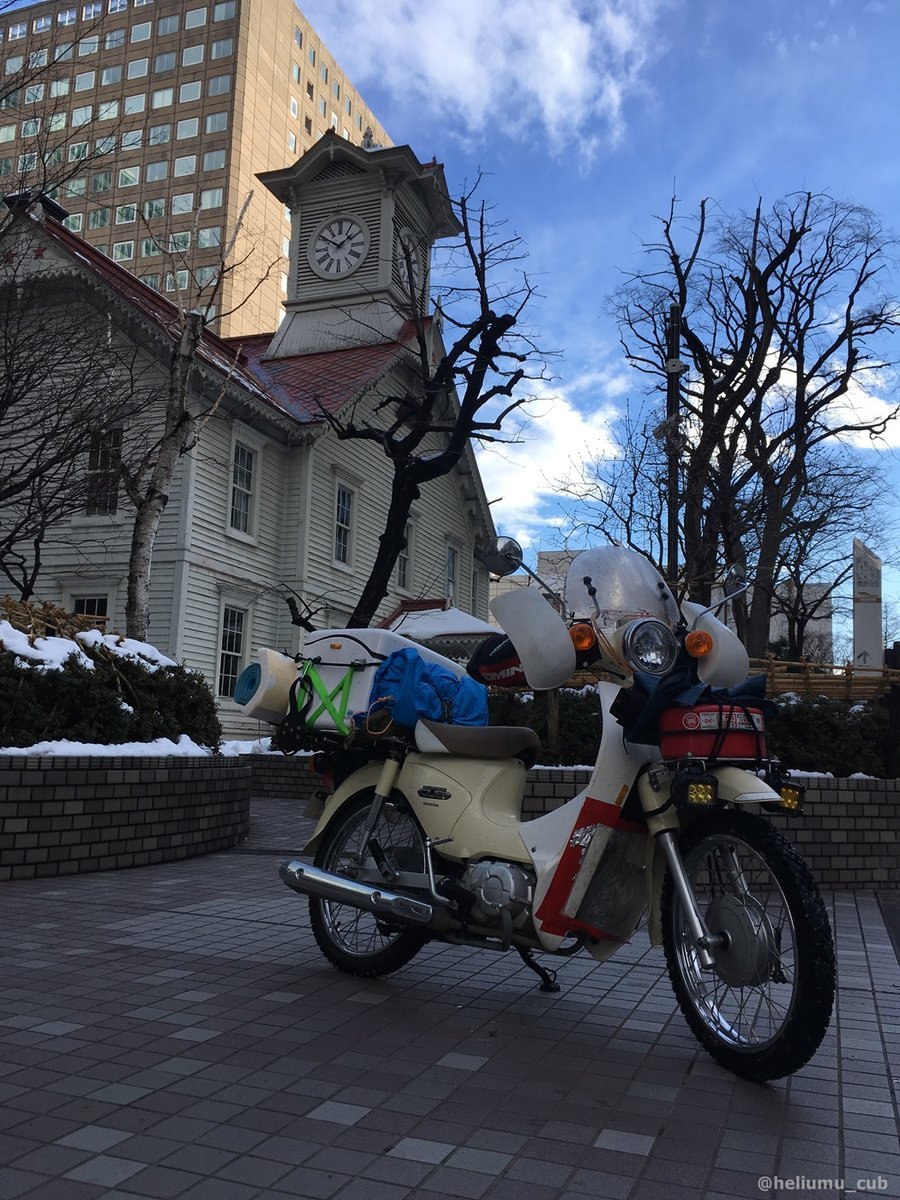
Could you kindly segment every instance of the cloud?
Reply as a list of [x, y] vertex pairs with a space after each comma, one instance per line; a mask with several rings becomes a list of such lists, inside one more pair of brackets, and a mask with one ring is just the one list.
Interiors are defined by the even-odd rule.
[[[560, 505], [560, 484], [580, 479], [580, 461], [615, 454], [610, 435], [610, 425], [619, 414], [612, 405], [601, 402], [587, 412], [579, 408], [568, 394], [542, 396], [530, 406], [534, 418], [523, 432], [521, 442], [497, 446], [482, 446], [477, 449], [478, 464], [497, 531], [520, 540], [525, 549], [557, 545], [559, 538], [558, 530], [565, 522]], [[601, 385], [604, 381], [597, 375], [593, 381]]]
[[391, 93], [408, 95], [442, 117], [448, 129], [472, 138], [499, 127], [518, 139], [533, 141], [536, 126], [555, 150], [576, 145], [588, 155], [605, 139], [614, 143], [623, 135], [625, 101], [641, 88], [645, 70], [660, 48], [659, 16], [673, 0], [434, 0], [426, 5], [409, 0], [328, 0], [311, 0], [303, 9], [331, 45], [340, 46], [341, 64], [360, 87], [374, 81]]

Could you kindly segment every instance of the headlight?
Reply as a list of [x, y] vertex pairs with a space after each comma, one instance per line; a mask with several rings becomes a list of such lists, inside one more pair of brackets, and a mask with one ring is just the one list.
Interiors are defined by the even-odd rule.
[[625, 658], [634, 669], [656, 675], [664, 675], [673, 667], [677, 653], [677, 643], [674, 635], [667, 625], [654, 619], [642, 619], [634, 622], [627, 627], [623, 635], [622, 648]]

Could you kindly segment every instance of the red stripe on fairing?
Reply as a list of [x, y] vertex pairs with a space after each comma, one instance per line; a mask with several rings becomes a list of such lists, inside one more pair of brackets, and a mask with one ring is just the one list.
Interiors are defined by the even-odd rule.
[[646, 827], [638, 823], [621, 819], [621, 810], [617, 805], [587, 797], [584, 802], [540, 907], [535, 914], [535, 919], [540, 922], [543, 931], [554, 936], [564, 936], [573, 930], [583, 931], [593, 936], [622, 942], [626, 940], [567, 916], [562, 912], [582, 865], [587, 846], [573, 844], [573, 836], [580, 829], [592, 826], [601, 825], [624, 831], [646, 833]]

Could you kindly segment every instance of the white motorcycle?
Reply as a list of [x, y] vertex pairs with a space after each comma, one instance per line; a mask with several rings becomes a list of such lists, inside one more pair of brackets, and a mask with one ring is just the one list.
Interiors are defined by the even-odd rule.
[[[660, 575], [643, 557], [619, 546], [579, 554], [568, 571], [562, 617], [535, 586], [498, 596], [491, 607], [507, 636], [471, 671], [482, 679], [522, 678], [537, 691], [561, 686], [580, 668], [594, 671], [604, 719], [599, 753], [588, 786], [553, 812], [527, 821], [520, 814], [527, 773], [541, 747], [533, 729], [460, 725], [425, 717], [400, 726], [392, 719], [391, 698], [371, 694], [372, 670], [406, 640], [380, 630], [328, 630], [309, 637], [297, 661], [271, 655], [244, 689], [248, 710], [280, 724], [274, 743], [285, 750], [318, 749], [317, 764], [327, 784], [315, 832], [305, 848], [315, 864], [294, 860], [280, 867], [285, 884], [309, 897], [311, 927], [321, 951], [333, 965], [355, 976], [378, 976], [403, 968], [429, 940], [519, 953], [547, 991], [558, 990], [554, 973], [535, 961], [534, 952], [565, 957], [582, 951], [602, 962], [628, 941], [647, 912], [650, 943], [663, 948], [674, 993], [691, 1030], [714, 1059], [736, 1074], [754, 1080], [776, 1079], [798, 1070], [816, 1053], [829, 1024], [835, 989], [834, 949], [827, 914], [809, 870], [788, 841], [762, 814], [801, 810], [802, 789], [766, 757], [763, 690], [747, 680], [748, 658], [736, 636], [706, 608], [676, 601]], [[508, 574], [522, 564], [517, 544], [503, 539], [489, 564], [496, 573]], [[459, 676], [459, 666], [417, 647], [416, 652]]]

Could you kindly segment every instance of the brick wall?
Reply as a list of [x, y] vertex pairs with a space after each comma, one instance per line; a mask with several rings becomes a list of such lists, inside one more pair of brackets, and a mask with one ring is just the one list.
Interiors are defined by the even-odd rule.
[[[774, 822], [788, 834], [812, 869], [819, 885], [828, 888], [900, 888], [900, 850], [897, 845], [900, 828], [900, 780], [809, 778], [805, 814], [801, 817], [773, 817]], [[253, 764], [253, 795], [295, 797], [303, 803], [321, 783], [307, 769], [304, 757], [280, 758], [274, 755], [248, 756]], [[527, 818], [538, 816], [559, 806], [587, 785], [591, 773], [587, 769], [539, 767], [531, 770], [522, 813]]]
[[170, 758], [0, 757], [0, 881], [69, 874], [159, 863], [230, 848], [245, 837], [249, 828], [251, 765], [242, 759]]

